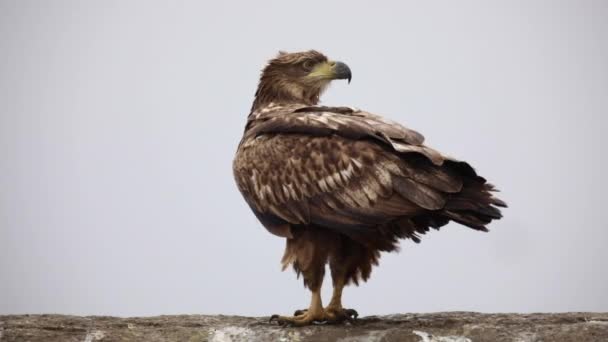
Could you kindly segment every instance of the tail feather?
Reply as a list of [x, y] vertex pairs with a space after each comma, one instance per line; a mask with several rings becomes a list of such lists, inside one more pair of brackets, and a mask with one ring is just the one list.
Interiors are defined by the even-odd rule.
[[480, 177], [476, 177], [465, 182], [462, 191], [454, 195], [447, 202], [442, 213], [445, 216], [459, 223], [474, 229], [484, 231], [488, 231], [486, 227], [492, 220], [496, 220], [502, 218], [502, 213], [498, 207], [507, 207], [505, 202], [493, 196], [492, 192], [497, 192], [496, 188], [491, 183], [486, 183], [484, 179]]

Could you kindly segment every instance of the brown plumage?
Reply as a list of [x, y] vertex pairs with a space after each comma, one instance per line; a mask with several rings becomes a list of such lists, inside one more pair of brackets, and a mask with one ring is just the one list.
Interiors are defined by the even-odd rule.
[[[286, 239], [286, 248], [282, 263], [284, 268], [291, 265], [304, 279], [304, 283], [313, 293], [310, 309], [293, 317], [273, 316], [281, 323], [304, 325], [316, 320], [336, 322], [351, 318], [356, 311], [342, 308], [341, 295], [343, 286], [367, 280], [382, 251], [390, 252], [398, 249], [398, 240], [404, 238], [419, 242], [422, 234], [445, 225], [451, 220], [476, 230], [487, 231], [486, 225], [502, 216], [499, 208], [507, 205], [492, 195], [494, 187], [476, 173], [467, 163], [450, 158], [425, 145], [422, 135], [397, 123], [367, 112], [347, 107], [318, 106], [319, 97], [330, 81], [336, 79], [350, 79], [350, 69], [343, 63], [330, 61], [320, 52], [308, 51], [297, 53], [281, 53], [264, 68], [245, 130], [234, 161], [234, 174], [239, 189], [256, 216], [269, 232]], [[327, 263], [329, 264], [334, 285], [334, 294], [328, 307], [323, 309], [319, 292]]]

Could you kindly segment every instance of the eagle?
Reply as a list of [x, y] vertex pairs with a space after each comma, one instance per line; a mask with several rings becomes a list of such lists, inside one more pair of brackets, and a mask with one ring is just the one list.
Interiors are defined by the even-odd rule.
[[[338, 323], [355, 320], [358, 315], [356, 310], [343, 307], [341, 298], [344, 286], [367, 281], [382, 252], [398, 251], [399, 239], [410, 239], [418, 244], [422, 234], [453, 221], [475, 230], [486, 231], [489, 223], [502, 217], [499, 207], [506, 207], [506, 203], [492, 195], [497, 189], [476, 173], [468, 163], [447, 156], [425, 145], [421, 134], [398, 123], [369, 112], [350, 107], [334, 107], [319, 105], [320, 97], [332, 80], [351, 80], [351, 70], [345, 63], [331, 60], [317, 50], [292, 53], [281, 52], [263, 68], [253, 103], [233, 163], [233, 171], [238, 189], [257, 218], [270, 233], [285, 239], [286, 245], [282, 261], [283, 271], [291, 265], [312, 294], [309, 309], [296, 311], [293, 316], [272, 315], [270, 319], [282, 325], [301, 326], [319, 322]], [[327, 306], [323, 306], [320, 291], [328, 263], [333, 284], [333, 294]]]

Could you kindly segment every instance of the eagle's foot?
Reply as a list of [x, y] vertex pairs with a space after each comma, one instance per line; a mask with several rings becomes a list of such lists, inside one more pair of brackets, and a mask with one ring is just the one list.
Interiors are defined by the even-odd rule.
[[281, 326], [304, 326], [314, 324], [338, 324], [346, 322], [352, 322], [357, 319], [358, 315], [357, 311], [353, 309], [348, 309], [328, 307], [327, 308], [316, 312], [312, 312], [307, 309], [294, 311], [294, 316], [289, 317], [287, 316], [272, 315], [269, 322], [275, 321]]
[[289, 316], [272, 315], [269, 321], [271, 323], [275, 321], [281, 326], [305, 326], [315, 324], [323, 324], [327, 322], [326, 316], [324, 311], [317, 313], [310, 313], [307, 309], [306, 312], [299, 315], [289, 317]]
[[[346, 317], [343, 319], [350, 321], [356, 320], [358, 317], [358, 312], [354, 309], [347, 309], [328, 306], [325, 308], [326, 314], [337, 317]], [[301, 309], [295, 311], [293, 315], [298, 316], [305, 314], [309, 309]]]

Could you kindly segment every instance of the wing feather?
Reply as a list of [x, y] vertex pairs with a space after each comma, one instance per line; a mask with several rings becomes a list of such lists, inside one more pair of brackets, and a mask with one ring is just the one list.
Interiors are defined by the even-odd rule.
[[444, 194], [426, 185], [417, 182], [412, 179], [403, 177], [393, 177], [393, 183], [396, 191], [404, 197], [410, 200], [424, 209], [433, 210], [438, 210], [444, 207], [446, 200]]
[[[431, 204], [425, 191], [432, 194], [436, 191], [407, 177], [407, 165], [379, 144], [368, 140], [352, 140], [336, 135], [321, 137], [293, 134], [266, 134], [255, 138], [255, 144], [250, 144], [241, 151], [236, 170], [243, 169], [253, 170], [250, 177], [237, 177], [237, 181], [257, 210], [263, 213], [270, 213], [291, 224], [332, 224], [337, 226], [356, 225], [373, 227], [399, 216], [410, 214], [431, 207], [438, 207], [438, 199]], [[404, 185], [394, 179], [403, 179], [417, 191], [408, 194]]]
[[[269, 230], [277, 235], [288, 236], [291, 232], [285, 229], [284, 223], [295, 225], [319, 225], [357, 236], [364, 236], [363, 232], [374, 229], [378, 232], [389, 231], [395, 236], [417, 239], [417, 233], [422, 234], [432, 227], [437, 228], [449, 222], [446, 217], [429, 214], [444, 209], [451, 219], [479, 229], [490, 219], [497, 217], [501, 212], [486, 203], [505, 204], [487, 192], [495, 190], [484, 182], [467, 163], [447, 157], [423, 144], [424, 136], [397, 123], [373, 114], [344, 107], [330, 107], [293, 105], [287, 106], [271, 105], [251, 115], [234, 162], [235, 179], [240, 190], [255, 213]], [[453, 197], [452, 194], [466, 193], [463, 178], [473, 179], [477, 190], [463, 197]]]

